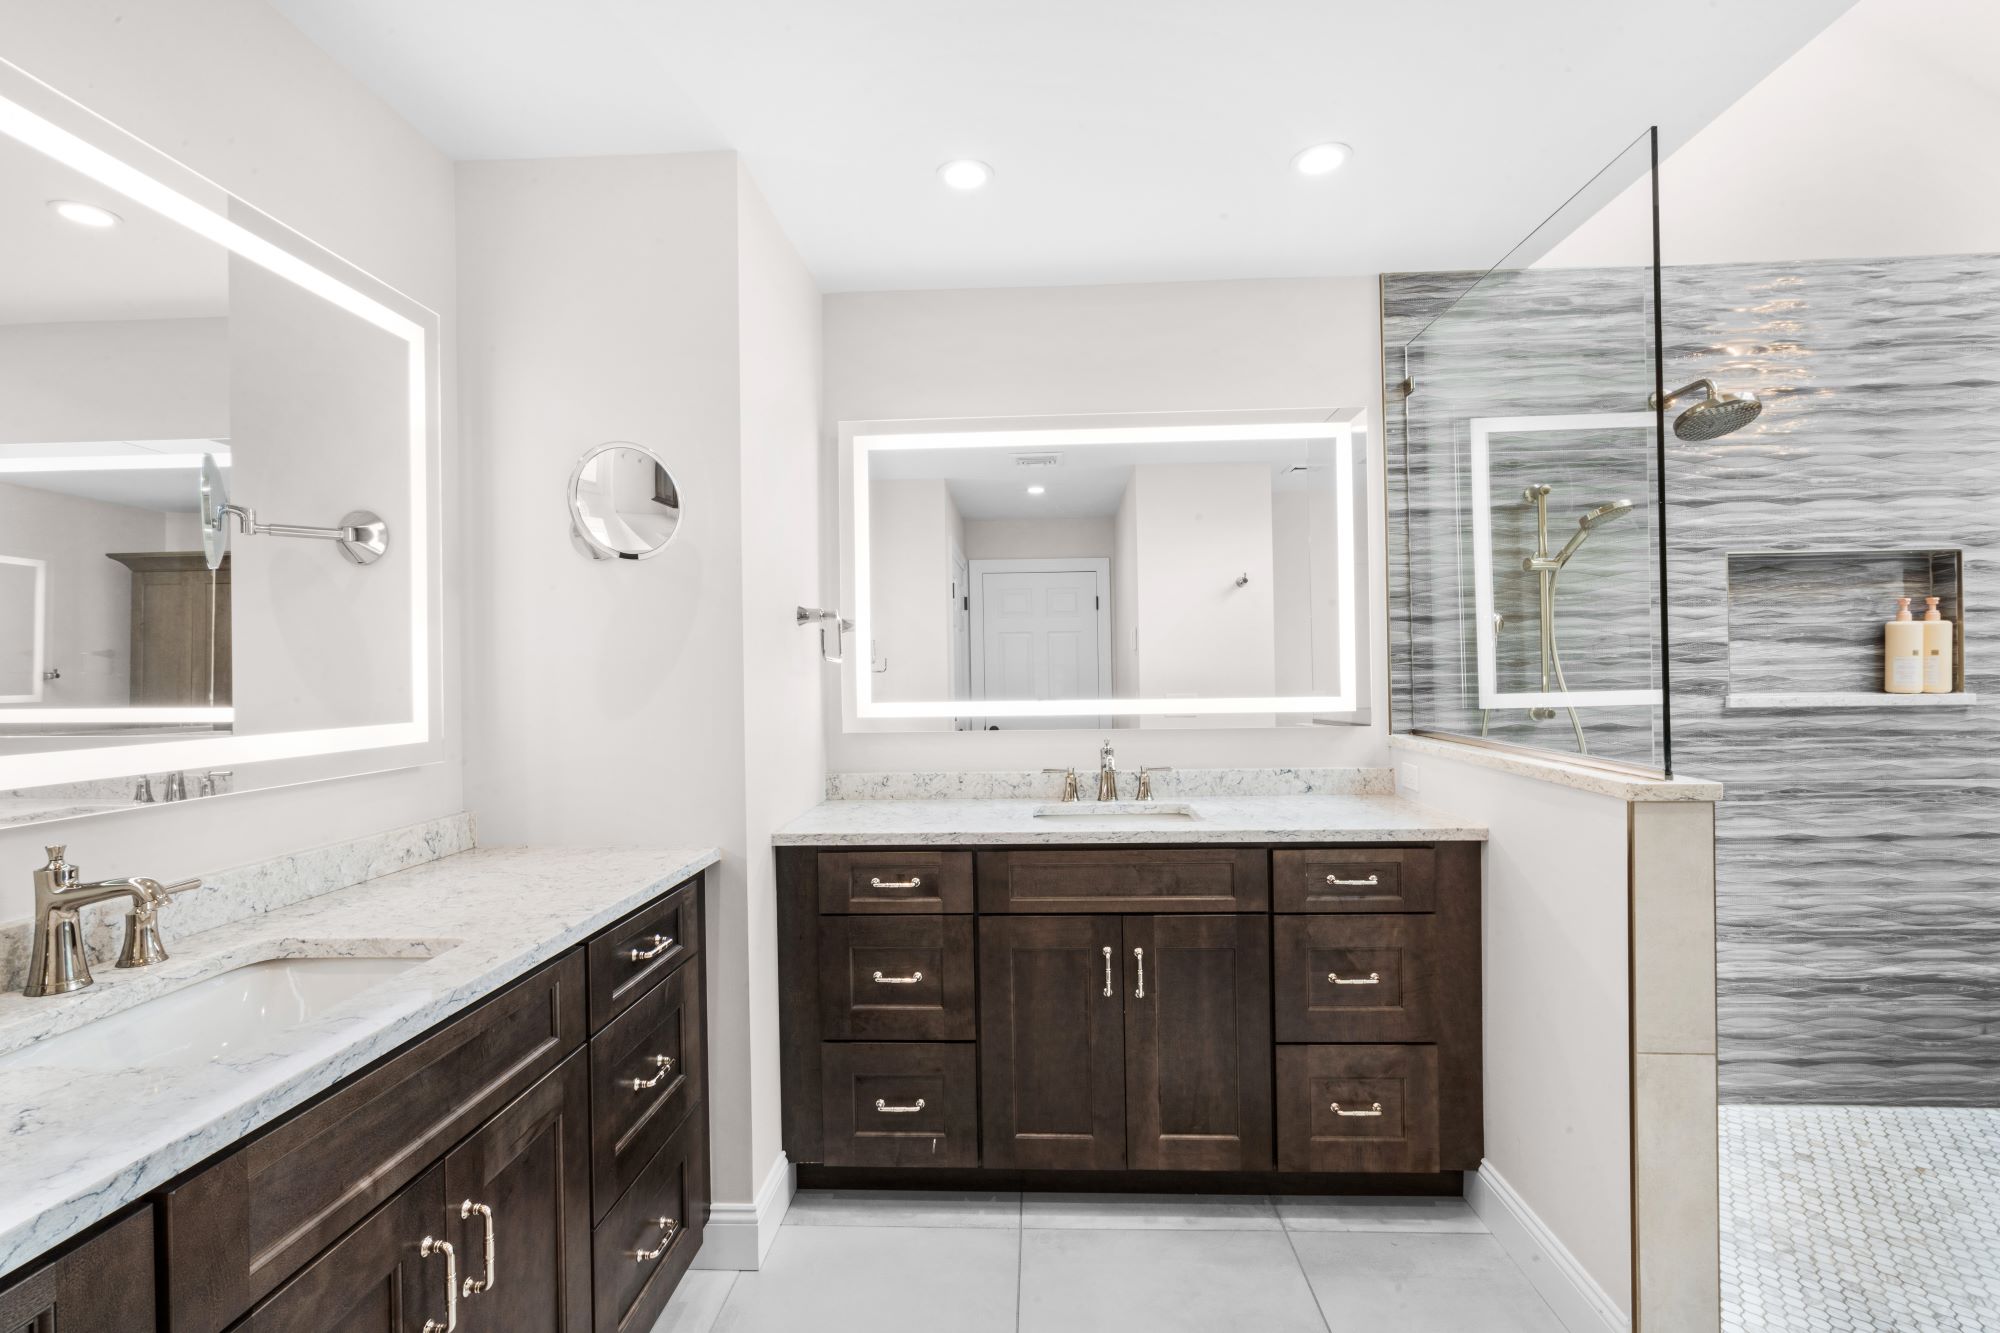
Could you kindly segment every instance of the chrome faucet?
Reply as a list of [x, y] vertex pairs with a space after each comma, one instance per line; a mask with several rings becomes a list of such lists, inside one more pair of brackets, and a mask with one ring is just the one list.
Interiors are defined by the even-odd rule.
[[1100, 771], [1098, 784], [1097, 801], [1116, 801], [1118, 797], [1116, 761], [1111, 743], [1107, 737], [1102, 743], [1100, 751]]
[[47, 846], [48, 863], [34, 873], [34, 935], [29, 976], [23, 993], [30, 998], [72, 992], [94, 984], [77, 911], [80, 907], [124, 895], [132, 900], [133, 910], [127, 914], [124, 946], [117, 968], [143, 967], [165, 960], [167, 955], [157, 929], [157, 911], [177, 893], [201, 886], [198, 878], [167, 885], [143, 876], [81, 884], [77, 867], [65, 861], [65, 846]]
[[1136, 800], [1150, 802], [1153, 798], [1152, 779], [1154, 774], [1173, 771], [1170, 767], [1162, 766], [1142, 767], [1139, 772]]
[[166, 775], [164, 781], [164, 792], [161, 800], [168, 802], [187, 800], [185, 773], [176, 771]]
[[1043, 773], [1063, 776], [1064, 782], [1060, 799], [1064, 804], [1079, 801], [1079, 779], [1074, 766], [1065, 768], [1044, 768]]

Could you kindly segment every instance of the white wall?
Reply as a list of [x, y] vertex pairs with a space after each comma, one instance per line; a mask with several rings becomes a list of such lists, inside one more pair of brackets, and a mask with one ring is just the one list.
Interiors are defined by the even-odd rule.
[[[826, 298], [825, 422], [830, 459], [836, 424], [842, 421], [1340, 406], [1361, 406], [1380, 423], [1379, 284], [1371, 277], [1089, 287], [841, 294]], [[1372, 726], [1134, 731], [1121, 738], [1123, 763], [1237, 766], [1379, 764], [1385, 761], [1386, 672], [1376, 671]], [[842, 732], [835, 674], [828, 672], [829, 766], [836, 770], [1030, 768], [1086, 755], [1082, 739], [1064, 733]], [[1371, 526], [1371, 607], [1385, 607], [1380, 459], [1370, 461], [1370, 495], [1362, 508]], [[1371, 659], [1386, 659], [1386, 621], [1369, 626]], [[837, 569], [835, 524], [828, 522], [826, 560]], [[824, 513], [837, 513], [837, 500], [829, 494]]]
[[[2000, 78], [1992, 61], [2000, 48], [2000, 9], [1986, 0], [1862, 0], [1670, 156], [1660, 168], [1660, 228], [1665, 263], [1691, 264], [2000, 252], [2000, 172], [1991, 167], [1994, 143], [2000, 142]], [[1544, 266], [1635, 263], [1634, 240], [1647, 236], [1650, 184], [1642, 179], [1545, 257]]]
[[1115, 559], [1114, 520], [1109, 516], [1076, 518], [1023, 518], [968, 520], [964, 524], [965, 555], [967, 559], [1027, 559], [1061, 557], [1095, 557]]
[[[153, 0], [137, 6], [117, 0], [15, 0], [7, 6], [5, 57], [356, 264], [451, 319], [455, 302], [452, 172], [444, 157], [260, 0]], [[432, 818], [463, 808], [457, 746], [456, 637], [447, 609], [445, 710], [446, 762], [413, 770], [102, 816], [69, 825], [30, 827], [0, 833], [0, 866], [27, 867], [40, 863], [42, 844], [60, 836], [87, 873], [179, 877]], [[456, 480], [451, 419], [446, 417], [446, 596], [461, 587], [455, 540], [457, 509], [448, 486]], [[30, 885], [26, 873], [0, 876], [0, 919], [27, 915]]]
[[[872, 666], [887, 668], [874, 674], [875, 697], [889, 701], [939, 700], [951, 698], [950, 612], [949, 601], [950, 550], [964, 540], [961, 521], [944, 480], [876, 480], [869, 487], [873, 620], [873, 644], [856, 646], [857, 659], [872, 657]], [[924, 724], [947, 730], [949, 719]]]
[[216, 438], [230, 435], [228, 321], [214, 318], [0, 325], [0, 443]]

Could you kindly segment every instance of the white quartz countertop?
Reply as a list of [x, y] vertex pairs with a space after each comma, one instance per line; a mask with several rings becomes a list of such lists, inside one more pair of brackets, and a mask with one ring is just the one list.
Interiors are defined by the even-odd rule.
[[[170, 909], [161, 917], [172, 959], [153, 968], [125, 972], [101, 966], [90, 989], [58, 997], [0, 996], [0, 1276], [12, 1271], [574, 945], [677, 883], [718, 862], [717, 850], [493, 848], [465, 852], [177, 940]], [[233, 968], [269, 959], [303, 957], [416, 957], [428, 960], [371, 988], [242, 1062], [104, 1072], [54, 1067], [8, 1068], [8, 1053]]]
[[1486, 829], [1394, 795], [1276, 795], [1268, 796], [1162, 798], [1162, 803], [1190, 807], [1193, 816], [1091, 816], [1088, 801], [1057, 817], [1035, 815], [1047, 802], [1024, 799], [827, 800], [775, 832], [776, 846], [1068, 845], [1456, 841], [1484, 841]]

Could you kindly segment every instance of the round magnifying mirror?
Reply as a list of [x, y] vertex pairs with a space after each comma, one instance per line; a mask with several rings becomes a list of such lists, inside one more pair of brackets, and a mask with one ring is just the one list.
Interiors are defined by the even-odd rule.
[[570, 476], [568, 495], [573, 540], [579, 550], [595, 559], [646, 559], [658, 554], [673, 539], [681, 520], [681, 501], [675, 481], [657, 455], [644, 446], [622, 441], [603, 444], [585, 453]]
[[225, 508], [228, 503], [228, 493], [223, 472], [214, 455], [204, 454], [201, 466], [199, 488], [199, 506], [203, 549], [207, 565], [212, 570], [219, 569], [228, 551], [229, 538]]

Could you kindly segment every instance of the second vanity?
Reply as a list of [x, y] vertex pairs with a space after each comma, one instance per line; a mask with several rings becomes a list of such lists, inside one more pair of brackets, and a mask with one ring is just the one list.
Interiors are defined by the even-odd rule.
[[1024, 798], [828, 801], [777, 834], [785, 1145], [805, 1185], [1234, 1189], [1452, 1193], [1481, 1160], [1480, 845], [1483, 833], [1389, 794], [1178, 797], [1154, 813], [1130, 806], [1057, 810]]

